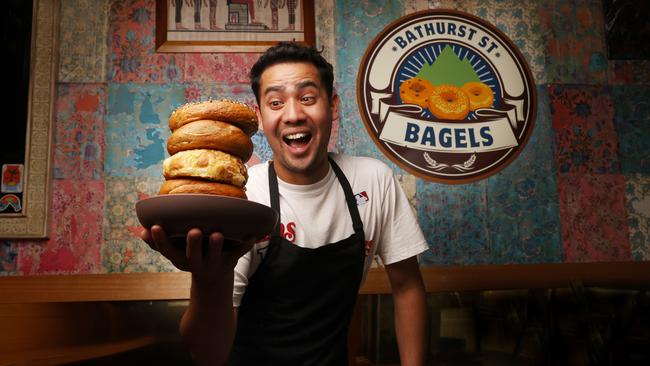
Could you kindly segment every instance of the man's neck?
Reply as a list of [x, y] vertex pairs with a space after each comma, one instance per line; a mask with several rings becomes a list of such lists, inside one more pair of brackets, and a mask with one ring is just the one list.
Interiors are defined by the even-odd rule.
[[281, 164], [273, 164], [278, 178], [287, 183], [297, 185], [308, 185], [316, 183], [323, 179], [327, 174], [329, 170], [329, 161], [325, 158], [324, 161], [314, 168], [304, 172], [294, 172], [286, 168]]

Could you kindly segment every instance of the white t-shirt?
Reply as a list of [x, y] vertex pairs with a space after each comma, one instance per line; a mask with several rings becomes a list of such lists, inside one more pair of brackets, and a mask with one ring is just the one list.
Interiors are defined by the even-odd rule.
[[[427, 244], [415, 216], [403, 191], [387, 165], [376, 159], [335, 154], [330, 155], [341, 169], [351, 185], [363, 225], [366, 243], [366, 258], [364, 270], [364, 278], [376, 254], [385, 265], [397, 262], [419, 254], [428, 249]], [[279, 198], [281, 215], [281, 233], [284, 238], [301, 247], [314, 248], [347, 238], [354, 232], [351, 217], [347, 206], [344, 192], [331, 166], [328, 173], [321, 181], [310, 185], [293, 185], [278, 179]], [[234, 306], [239, 306], [249, 279], [260, 264], [268, 248], [268, 238], [255, 244], [250, 252], [241, 257], [235, 269], [233, 300]], [[250, 177], [246, 186], [248, 199], [269, 206], [268, 162], [253, 166], [248, 171]]]

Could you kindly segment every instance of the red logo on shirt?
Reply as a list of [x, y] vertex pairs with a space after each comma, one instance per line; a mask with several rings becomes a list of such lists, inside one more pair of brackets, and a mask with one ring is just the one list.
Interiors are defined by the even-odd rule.
[[[291, 243], [295, 243], [296, 237], [295, 229], [296, 225], [295, 222], [289, 222], [288, 224], [280, 223], [280, 235], [287, 240], [293, 242]], [[265, 241], [270, 241], [270, 234], [267, 234], [265, 237], [260, 240], [259, 239], [256, 243], [266, 242]]]
[[290, 222], [285, 226], [282, 222], [280, 225], [280, 235], [290, 242], [295, 243], [296, 238], [295, 231], [296, 226], [295, 222]]

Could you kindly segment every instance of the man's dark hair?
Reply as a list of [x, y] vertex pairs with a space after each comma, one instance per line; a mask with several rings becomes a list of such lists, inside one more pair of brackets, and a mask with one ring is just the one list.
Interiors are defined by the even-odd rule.
[[322, 56], [320, 51], [311, 46], [307, 46], [294, 42], [281, 42], [270, 48], [263, 54], [259, 58], [250, 71], [251, 87], [258, 103], [260, 102], [260, 79], [263, 72], [269, 67], [282, 62], [305, 62], [313, 64], [317, 69], [321, 80], [327, 93], [329, 100], [333, 95], [333, 80], [334, 78], [332, 65]]

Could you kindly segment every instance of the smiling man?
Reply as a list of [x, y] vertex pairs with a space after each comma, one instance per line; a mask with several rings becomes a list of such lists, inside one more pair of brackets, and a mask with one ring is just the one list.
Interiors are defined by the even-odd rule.
[[[257, 243], [248, 242], [235, 252], [222, 252], [223, 238], [218, 232], [210, 235], [210, 246], [204, 255], [200, 249], [200, 232], [194, 229], [188, 233], [187, 263], [182, 263], [183, 269], [192, 272], [191, 300], [181, 322], [181, 332], [198, 364], [211, 365], [323, 365], [340, 366], [348, 364], [347, 332], [360, 286], [375, 257], [379, 257], [384, 265], [392, 287], [395, 307], [395, 322], [402, 365], [422, 365], [424, 360], [424, 341], [426, 322], [425, 293], [416, 257], [428, 247], [403, 191], [387, 165], [375, 159], [327, 152], [333, 121], [338, 118], [339, 96], [333, 91], [333, 67], [313, 48], [286, 42], [271, 48], [263, 54], [251, 70], [251, 85], [257, 100], [257, 115], [273, 153], [272, 161], [251, 167], [246, 188], [249, 199], [272, 207], [280, 212], [280, 223], [269, 237]], [[153, 248], [167, 247], [168, 243], [161, 228], [155, 227], [142, 236]]]

